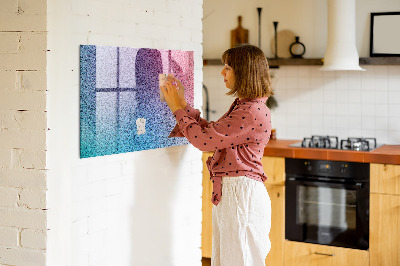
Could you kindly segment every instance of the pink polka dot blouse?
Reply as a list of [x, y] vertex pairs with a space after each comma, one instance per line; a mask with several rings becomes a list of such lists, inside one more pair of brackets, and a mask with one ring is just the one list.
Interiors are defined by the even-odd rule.
[[210, 172], [210, 178], [213, 183], [212, 203], [217, 206], [220, 201], [222, 195], [221, 182], [223, 177], [245, 176], [259, 181], [264, 182], [267, 178], [264, 172], [261, 160], [263, 156], [264, 149], [270, 139], [271, 121], [270, 111], [266, 105], [267, 96], [263, 98], [235, 100], [226, 114], [224, 114], [217, 122], [209, 122], [200, 117], [200, 111], [195, 109], [188, 105], [183, 109], [179, 109], [173, 113], [178, 122], [176, 126], [172, 131], [169, 137], [186, 137], [191, 144], [202, 151], [214, 151], [214, 155], [207, 160], [207, 165]]

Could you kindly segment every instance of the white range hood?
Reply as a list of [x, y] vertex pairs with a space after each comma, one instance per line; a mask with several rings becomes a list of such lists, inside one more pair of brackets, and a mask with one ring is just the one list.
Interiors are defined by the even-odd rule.
[[328, 40], [327, 47], [325, 52], [323, 65], [319, 70], [328, 71], [353, 70], [362, 71], [366, 71], [359, 66], [359, 58], [356, 46], [356, 21], [355, 17], [356, 13], [355, 6], [356, 8], [355, 0], [328, 0]]

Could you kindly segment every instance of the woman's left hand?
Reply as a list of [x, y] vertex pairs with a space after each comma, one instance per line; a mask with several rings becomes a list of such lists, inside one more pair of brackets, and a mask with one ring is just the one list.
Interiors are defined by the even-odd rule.
[[173, 114], [176, 110], [185, 108], [185, 106], [182, 106], [181, 103], [180, 98], [178, 94], [178, 88], [175, 80], [170, 77], [168, 77], [165, 83], [161, 88], [162, 91], [164, 95], [165, 101], [171, 110]]

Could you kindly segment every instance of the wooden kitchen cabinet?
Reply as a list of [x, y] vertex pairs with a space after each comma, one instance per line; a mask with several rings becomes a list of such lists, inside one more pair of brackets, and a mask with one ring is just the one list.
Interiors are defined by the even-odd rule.
[[264, 156], [261, 161], [262, 162], [264, 171], [268, 178], [265, 182], [265, 184], [274, 185], [283, 185], [284, 187], [285, 181], [285, 158], [281, 157], [278, 157]]
[[[271, 200], [272, 210], [272, 216], [270, 238], [272, 247], [266, 259], [266, 266], [272, 266], [283, 265], [284, 223], [284, 182], [285, 178], [284, 171], [284, 165], [285, 159], [282, 157], [263, 157], [262, 161], [264, 168], [264, 170], [268, 178], [265, 184], [266, 187]], [[206, 162], [209, 156], [213, 156], [211, 152], [205, 152], [203, 155], [203, 183], [202, 206], [202, 257], [210, 258], [212, 254], [212, 205], [211, 201], [212, 189], [212, 185], [207, 167]]]
[[378, 193], [396, 195], [400, 195], [400, 165], [382, 164], [378, 164], [370, 163], [370, 189], [371, 193]]
[[271, 249], [268, 254], [266, 258], [266, 266], [270, 266], [283, 265], [284, 236], [285, 234], [285, 224], [284, 220], [285, 216], [284, 209], [285, 211], [285, 203], [284, 199], [285, 197], [285, 187], [283, 186], [271, 185], [265, 184], [271, 201], [271, 228], [269, 236], [271, 243]]
[[345, 248], [313, 244], [290, 241], [286, 240], [284, 244], [285, 248], [284, 249], [285, 254], [284, 265], [287, 266], [355, 266], [364, 266], [369, 265], [369, 255], [368, 251]]
[[203, 166], [203, 179], [202, 184], [203, 188], [202, 197], [202, 228], [201, 241], [202, 257], [211, 258], [212, 252], [212, 207], [213, 205], [211, 201], [212, 191], [212, 183], [210, 180], [210, 175], [206, 163], [208, 157], [214, 154], [210, 152], [204, 152], [202, 156]]
[[378, 164], [370, 164], [371, 172], [370, 176], [371, 182], [370, 209], [370, 266], [383, 266], [400, 265], [400, 183], [400, 165]]
[[374, 194], [376, 193], [370, 195], [370, 256], [371, 266], [389, 266], [400, 265], [400, 196], [394, 195]]
[[271, 230], [269, 235], [271, 243], [271, 249], [266, 259], [266, 266], [270, 266], [283, 265], [284, 236], [285, 234], [285, 187], [284, 188], [285, 180], [285, 158], [281, 157], [274, 157], [264, 156], [262, 159], [263, 168], [268, 178], [265, 183], [271, 202]]

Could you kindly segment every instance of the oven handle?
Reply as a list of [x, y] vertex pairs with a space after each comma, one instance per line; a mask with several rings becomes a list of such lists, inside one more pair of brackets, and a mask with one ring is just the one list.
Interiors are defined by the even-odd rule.
[[363, 183], [361, 182], [352, 183], [340, 182], [324, 181], [326, 182], [319, 180], [313, 181], [305, 180], [301, 178], [292, 177], [288, 177], [287, 180], [288, 181], [292, 181], [306, 185], [314, 185], [322, 184], [329, 185], [329, 184], [345, 186], [346, 187], [356, 189], [360, 189], [363, 187]]
[[331, 257], [335, 256], [335, 254], [331, 254], [316, 252], [312, 253], [316, 255], [333, 256]]

